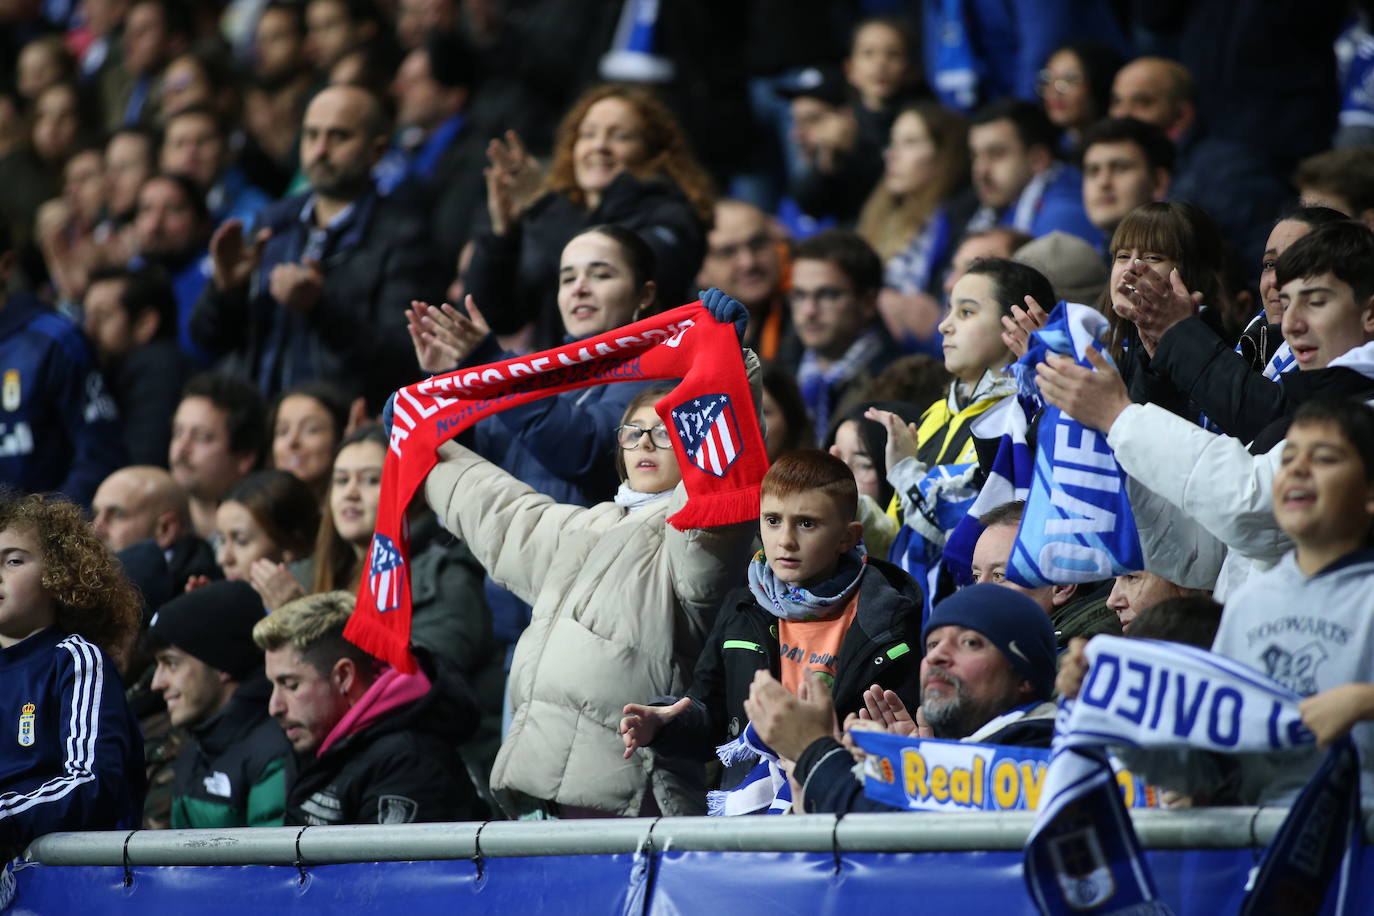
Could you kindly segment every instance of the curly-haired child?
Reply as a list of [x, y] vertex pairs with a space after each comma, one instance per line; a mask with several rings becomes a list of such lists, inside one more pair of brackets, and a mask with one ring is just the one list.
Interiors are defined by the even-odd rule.
[[0, 855], [14, 855], [36, 837], [55, 830], [110, 829], [139, 826], [145, 785], [142, 742], [137, 721], [126, 705], [118, 666], [125, 661], [141, 622], [141, 600], [112, 554], [98, 540], [78, 507], [55, 498], [0, 493]]

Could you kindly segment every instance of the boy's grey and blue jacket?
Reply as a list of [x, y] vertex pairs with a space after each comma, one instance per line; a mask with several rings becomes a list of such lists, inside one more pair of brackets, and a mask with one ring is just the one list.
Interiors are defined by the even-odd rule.
[[[1251, 577], [1228, 598], [1212, 650], [1251, 667], [1306, 697], [1350, 682], [1374, 682], [1374, 551], [1368, 548], [1349, 554], [1309, 577], [1298, 568], [1294, 552], [1287, 553], [1274, 567]], [[1173, 751], [1122, 751], [1123, 760], [1153, 783], [1190, 794], [1213, 794], [1224, 786], [1238, 804], [1287, 806], [1293, 802], [1325, 756], [1314, 747], [1308, 752], [1243, 755], [1232, 764], [1211, 754]], [[1374, 771], [1367, 763], [1374, 758], [1374, 723], [1361, 722], [1350, 731], [1361, 758], [1361, 794], [1366, 811], [1374, 804]]]

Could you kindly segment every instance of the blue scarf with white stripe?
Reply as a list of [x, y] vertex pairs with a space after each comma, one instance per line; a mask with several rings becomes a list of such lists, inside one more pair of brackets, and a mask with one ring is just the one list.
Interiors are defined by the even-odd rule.
[[790, 809], [792, 801], [790, 783], [780, 767], [777, 754], [763, 742], [750, 721], [737, 739], [717, 747], [717, 755], [722, 764], [727, 767], [757, 759], [757, 764], [733, 790], [713, 790], [707, 794], [708, 816], [733, 816], [753, 814], [784, 814]]
[[[1125, 484], [1126, 477], [1107, 444], [1105, 436], [1080, 424], [1054, 406], [1047, 406], [1038, 425], [1034, 468], [1023, 519], [1006, 569], [1009, 580], [1028, 587], [1098, 581], [1118, 574], [1143, 569], [1142, 552]], [[1063, 301], [1056, 306], [1044, 327], [1030, 335], [1027, 353], [1012, 367], [1025, 394], [1033, 390], [1034, 367], [1052, 353], [1072, 356], [1080, 366], [1091, 367], [1085, 356], [1089, 347], [1101, 350], [1108, 330], [1107, 319], [1090, 307]]]
[[[1092, 913], [1170, 914], [1172, 910], [1160, 898], [1105, 755], [1108, 744], [1151, 749], [1182, 748], [1223, 753], [1312, 752], [1315, 737], [1302, 725], [1297, 694], [1260, 673], [1223, 656], [1175, 643], [1098, 635], [1088, 645], [1089, 673], [1076, 701], [1062, 701], [1038, 813], [1025, 847], [1024, 876], [1032, 899], [1043, 914]], [[1358, 757], [1349, 738], [1338, 741], [1292, 807], [1253, 878], [1241, 913], [1318, 913], [1338, 872], [1336, 912], [1343, 913], [1362, 841]]]
[[1022, 396], [1009, 397], [973, 421], [970, 428], [974, 439], [997, 442], [997, 450], [982, 487], [948, 538], [944, 549], [943, 560], [958, 585], [972, 584], [971, 562], [974, 548], [984, 529], [980, 519], [989, 511], [1008, 502], [1026, 499], [1033, 479], [1034, 456], [1028, 444], [1029, 420], [1039, 408], [1039, 404]]

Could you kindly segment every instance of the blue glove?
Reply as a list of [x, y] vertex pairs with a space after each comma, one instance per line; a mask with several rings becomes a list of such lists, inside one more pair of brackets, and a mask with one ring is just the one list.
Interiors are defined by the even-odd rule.
[[718, 288], [711, 288], [698, 294], [703, 305], [717, 322], [728, 324], [733, 323], [739, 339], [742, 343], [746, 333], [749, 317], [747, 309], [739, 301]]

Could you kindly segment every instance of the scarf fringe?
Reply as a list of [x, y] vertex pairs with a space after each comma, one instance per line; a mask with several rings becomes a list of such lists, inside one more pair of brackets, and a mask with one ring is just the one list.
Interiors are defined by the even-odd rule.
[[738, 738], [717, 747], [716, 754], [722, 765], [728, 767], [743, 763], [750, 763], [760, 758], [760, 752], [748, 742], [745, 734], [741, 734]]
[[758, 519], [760, 485], [756, 483], [740, 489], [719, 493], [693, 495], [680, 511], [667, 518], [666, 522], [681, 531], [697, 528], [718, 527], [752, 521]]
[[409, 641], [397, 631], [388, 628], [376, 619], [354, 613], [347, 623], [345, 635], [348, 640], [375, 658], [384, 659], [404, 674], [414, 674], [418, 669], [409, 647]]

